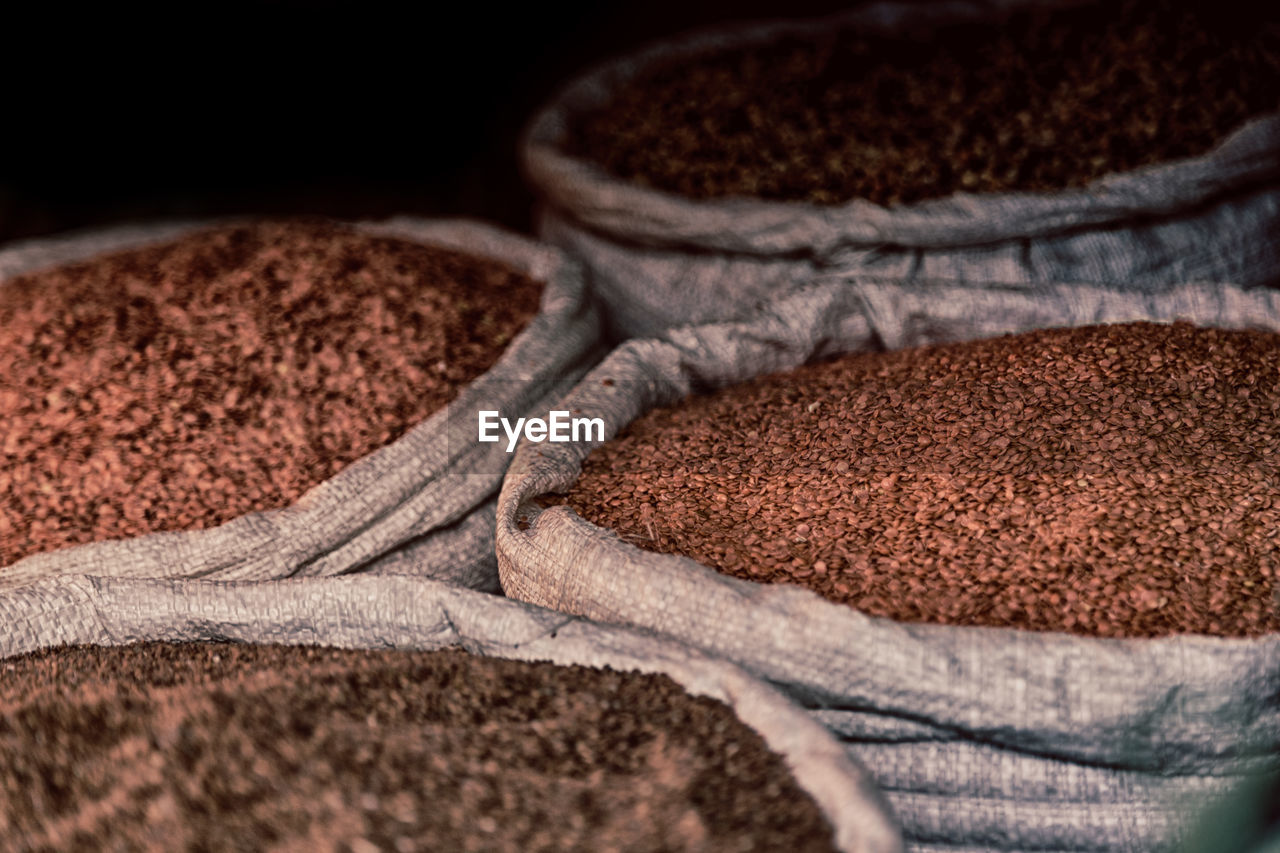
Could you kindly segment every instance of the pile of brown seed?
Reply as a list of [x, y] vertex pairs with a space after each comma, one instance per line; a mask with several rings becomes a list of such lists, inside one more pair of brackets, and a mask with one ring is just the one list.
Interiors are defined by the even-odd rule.
[[1203, 153], [1251, 117], [1280, 109], [1280, 25], [1262, 4], [1201, 3], [1196, 0], [1129, 0], [1068, 10], [1022, 12], [999, 27], [970, 25], [942, 30], [931, 36], [871, 39], [852, 32], [832, 32], [809, 42], [791, 38], [758, 48], [730, 50], [652, 70], [622, 88], [604, 108], [582, 115], [569, 131], [568, 150], [627, 180], [698, 199], [732, 196], [832, 204], [859, 198], [889, 206], [966, 192], [1048, 191], [1080, 186], [1100, 176]]
[[251, 511], [283, 507], [348, 464], [393, 440], [447, 403], [462, 387], [489, 367], [538, 309], [542, 285], [494, 261], [390, 238], [372, 237], [333, 223], [294, 221], [223, 227], [183, 237], [167, 245], [133, 250], [14, 278], [0, 287], [0, 567], [37, 551], [164, 530], [210, 527]]
[[479, 658], [460, 652], [379, 652], [207, 644], [146, 644], [120, 648], [66, 648], [0, 661], [0, 850], [36, 849], [456, 851], [667, 850], [732, 851], [832, 851], [831, 830], [812, 799], [797, 787], [782, 761], [721, 702], [692, 697], [666, 677]]
[[649, 413], [590, 456], [567, 501], [582, 516], [651, 551], [683, 554], [744, 580], [801, 584], [868, 613], [913, 622], [1015, 627], [1113, 637], [1194, 633], [1247, 637], [1280, 631], [1280, 334], [1140, 323], [1042, 331], [975, 342], [851, 356], [760, 379]]

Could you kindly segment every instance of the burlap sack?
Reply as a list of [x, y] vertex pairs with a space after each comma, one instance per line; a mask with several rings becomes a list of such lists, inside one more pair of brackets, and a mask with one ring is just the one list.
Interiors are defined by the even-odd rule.
[[851, 853], [891, 853], [901, 850], [900, 836], [864, 770], [851, 761], [835, 739], [774, 690], [731, 665], [640, 633], [598, 624], [415, 576], [356, 576], [245, 582], [105, 578], [71, 575], [43, 579], [0, 594], [0, 658], [60, 644], [121, 644], [143, 640], [230, 640], [259, 643], [318, 644], [348, 648], [438, 649], [458, 646], [473, 654], [527, 661], [545, 661], [666, 674], [691, 693], [724, 701], [786, 761], [798, 783], [809, 792], [832, 824], [838, 848]]
[[[1016, 630], [908, 624], [870, 617], [799, 587], [750, 583], [720, 574], [688, 558], [644, 552], [559, 505], [540, 511], [533, 499], [572, 485], [591, 444], [520, 446], [499, 497], [497, 543], [502, 584], [508, 595], [569, 613], [647, 628], [730, 660], [784, 688], [841, 739], [887, 794], [912, 850], [1152, 851], [1170, 849], [1188, 812], [1247, 773], [1280, 766], [1280, 635], [1246, 640], [1183, 636], [1152, 640], [1114, 640]], [[1152, 296], [1086, 286], [1047, 286], [1034, 291], [862, 280], [824, 280], [790, 295], [749, 321], [681, 328], [660, 339], [628, 341], [585, 377], [563, 405], [604, 419], [606, 440], [639, 414], [693, 393], [839, 352], [983, 337], [1050, 326], [1187, 318], [1209, 326], [1280, 328], [1280, 293], [1227, 286], [1182, 285]]]
[[[497, 589], [492, 537], [494, 501], [508, 457], [498, 445], [475, 442], [475, 412], [482, 407], [520, 412], [542, 410], [600, 357], [598, 314], [586, 297], [581, 268], [554, 249], [475, 222], [395, 219], [355, 225], [364, 231], [451, 248], [502, 261], [544, 283], [539, 314], [510, 344], [498, 362], [443, 410], [430, 417], [395, 442], [355, 462], [287, 508], [245, 515], [215, 528], [198, 531], [159, 533], [132, 539], [101, 542], [34, 555], [0, 570], [0, 589], [50, 574], [83, 573], [104, 576], [256, 579], [393, 570], [408, 565], [431, 576], [478, 588]], [[207, 223], [169, 223], [160, 225], [130, 226], [28, 242], [0, 250], [0, 283], [20, 273], [122, 249], [170, 240]]]
[[584, 261], [602, 301], [610, 334], [616, 338], [654, 335], [668, 326], [743, 317], [762, 300], [836, 269], [913, 281], [993, 282], [1021, 286], [1047, 282], [1121, 282], [1142, 293], [1160, 285], [1190, 281], [1231, 281], [1245, 286], [1280, 283], [1280, 113], [1251, 121], [1205, 155], [1104, 177], [1083, 188], [1051, 193], [961, 194], [890, 208], [859, 200], [831, 207], [740, 198], [700, 201], [630, 184], [565, 151], [566, 131], [579, 115], [600, 107], [624, 84], [650, 68], [716, 48], [735, 47], [849, 27], [869, 33], [917, 32], [951, 20], [988, 20], [1017, 7], [1066, 5], [1080, 0], [964, 0], [934, 3], [886, 0], [818, 21], [733, 26], [679, 37], [611, 62], [574, 79], [531, 121], [521, 148], [526, 176], [545, 204], [539, 235]]

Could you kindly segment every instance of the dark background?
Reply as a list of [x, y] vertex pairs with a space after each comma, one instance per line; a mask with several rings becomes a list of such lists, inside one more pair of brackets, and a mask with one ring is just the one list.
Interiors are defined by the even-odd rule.
[[479, 217], [527, 232], [534, 199], [522, 185], [516, 157], [517, 138], [528, 117], [569, 77], [602, 60], [672, 33], [729, 19], [820, 15], [850, 4], [831, 0], [743, 0], [739, 2], [634, 2], [512, 6], [512, 10], [460, 0], [453, 5], [318, 1], [310, 3], [231, 3], [168, 7], [53, 4], [1, 21], [0, 77], [0, 241], [125, 220], [250, 213], [306, 213], [345, 217], [374, 217], [400, 213]]

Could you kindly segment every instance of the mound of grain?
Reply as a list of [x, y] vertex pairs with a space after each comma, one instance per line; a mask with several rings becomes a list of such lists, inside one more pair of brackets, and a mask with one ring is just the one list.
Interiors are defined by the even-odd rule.
[[499, 358], [506, 346], [538, 310], [542, 285], [494, 261], [322, 222], [290, 221], [228, 226], [191, 234], [168, 244], [131, 250], [18, 277], [0, 284], [0, 475], [0, 566], [44, 550], [159, 531], [212, 527], [249, 512], [284, 507], [355, 460], [392, 441], [444, 405]]
[[239, 850], [293, 845], [294, 849], [413, 850], [831, 850], [830, 829], [811, 799], [798, 788], [781, 760], [721, 702], [690, 696], [667, 677], [475, 657], [461, 652], [354, 651], [301, 647], [150, 643], [118, 648], [61, 648], [0, 662], [0, 848], [188, 849]]
[[1280, 109], [1280, 26], [1259, 5], [1131, 0], [1119, 4], [1095, 3], [1077, 9], [1024, 11], [1004, 23], [950, 27], [919, 37], [870, 38], [854, 32], [831, 32], [818, 40], [789, 39], [748, 49], [733, 49], [654, 69], [623, 87], [605, 108], [583, 115], [569, 131], [568, 150], [627, 180], [697, 199], [738, 196], [833, 205], [860, 197], [882, 205], [904, 204], [961, 192], [1049, 191], [1081, 186], [1101, 176], [1204, 153], [1250, 118]]
[[1250, 637], [1280, 630], [1277, 584], [1280, 561], [1280, 336], [1270, 333], [1139, 323], [1042, 331], [974, 342], [851, 356], [760, 379], [647, 414], [590, 456], [567, 501], [579, 514], [648, 550], [686, 555], [723, 572], [753, 581], [797, 583], [870, 614], [913, 622], [1014, 627], [1112, 637], [1192, 633]]

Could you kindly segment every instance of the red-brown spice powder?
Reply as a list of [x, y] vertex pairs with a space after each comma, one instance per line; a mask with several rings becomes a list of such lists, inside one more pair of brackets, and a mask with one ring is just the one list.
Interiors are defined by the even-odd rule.
[[733, 576], [749, 580], [800, 584], [867, 613], [910, 622], [1013, 627], [1111, 637], [1152, 637], [1184, 633], [1249, 637], [1280, 630], [1280, 334], [1137, 323], [1036, 332], [966, 343], [846, 357], [757, 380], [648, 413], [590, 456], [567, 501], [579, 514], [647, 550], [686, 555]]
[[149, 643], [119, 648], [61, 648], [0, 661], [0, 849], [196, 850], [509, 851], [685, 850], [724, 853], [833, 850], [830, 825], [778, 756], [721, 702], [690, 695], [665, 676], [474, 657], [461, 652], [352, 651], [297, 647]]
[[0, 285], [0, 560], [0, 567], [37, 552], [88, 542], [167, 530], [211, 527], [251, 511], [283, 507], [355, 460], [392, 441], [447, 403], [461, 387], [489, 368], [538, 309], [542, 285], [493, 260], [391, 238], [371, 236], [335, 223], [287, 220], [220, 227], [183, 237], [165, 245], [136, 249], [14, 278]]
[[849, 31], [830, 31], [808, 40], [788, 38], [750, 49], [725, 50], [656, 67], [625, 85], [601, 108], [577, 117], [566, 140], [568, 150], [627, 180], [697, 199], [736, 196], [833, 205], [857, 198], [888, 206], [967, 192], [1049, 191], [1081, 186], [1106, 174], [1202, 154], [1251, 117], [1280, 109], [1280, 24], [1263, 4], [1202, 3], [1197, 0], [1129, 0], [1086, 4], [1077, 9], [1023, 11], [1002, 24], [954, 26], [932, 37], [873, 38]]

